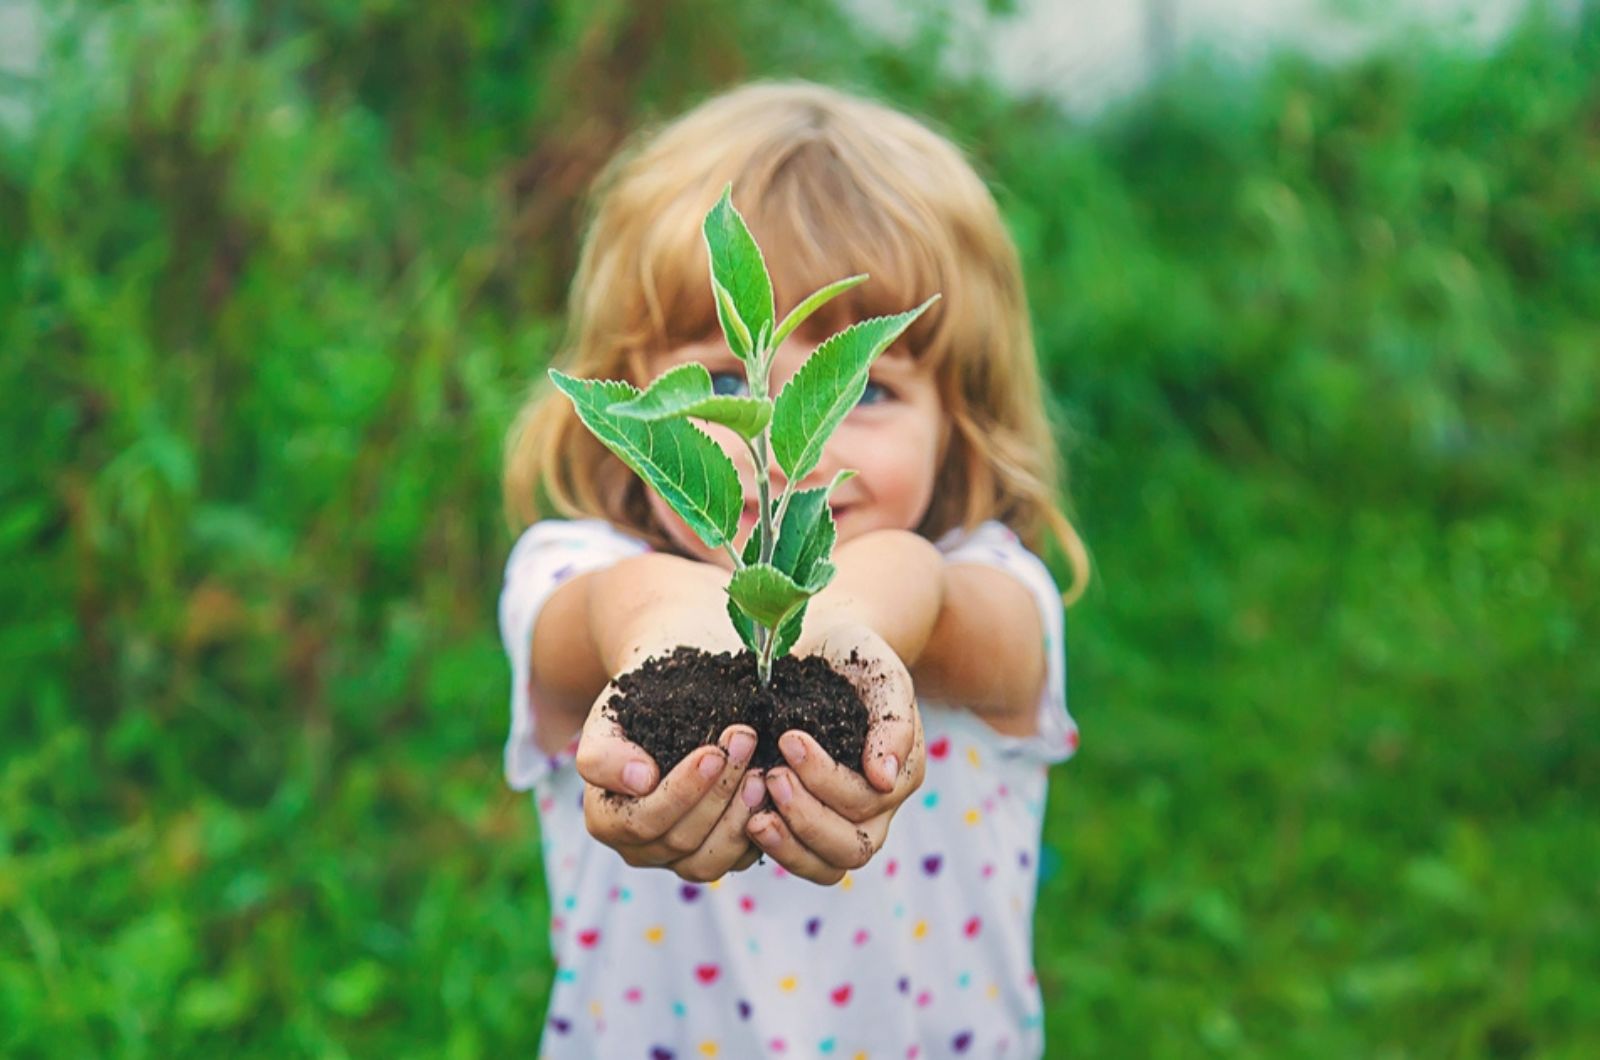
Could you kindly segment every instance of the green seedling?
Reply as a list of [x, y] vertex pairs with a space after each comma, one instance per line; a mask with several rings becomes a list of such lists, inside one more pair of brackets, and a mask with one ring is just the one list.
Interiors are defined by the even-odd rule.
[[[760, 249], [731, 200], [731, 185], [705, 218], [702, 231], [709, 251], [711, 282], [723, 335], [745, 369], [749, 396], [719, 395], [705, 366], [693, 362], [665, 372], [643, 391], [624, 381], [580, 379], [552, 369], [552, 382], [570, 399], [585, 426], [666, 501], [709, 548], [726, 550], [735, 568], [727, 589], [729, 615], [744, 644], [756, 655], [761, 682], [769, 683], [774, 659], [790, 651], [797, 640], [809, 600], [832, 580], [836, 529], [827, 501], [833, 490], [856, 472], [841, 470], [825, 488], [797, 489], [795, 485], [816, 469], [828, 439], [865, 392], [871, 365], [939, 296], [903, 313], [860, 321], [821, 342], [775, 398], [769, 397], [769, 375], [775, 349], [824, 303], [868, 279], [862, 274], [829, 284], [802, 301], [781, 321], [776, 321], [771, 281]], [[693, 420], [715, 422], [737, 433], [751, 454], [758, 492], [758, 522], [741, 551], [733, 546], [744, 499], [736, 468], [727, 455]], [[773, 498], [770, 471], [773, 458], [786, 475], [783, 491]]]

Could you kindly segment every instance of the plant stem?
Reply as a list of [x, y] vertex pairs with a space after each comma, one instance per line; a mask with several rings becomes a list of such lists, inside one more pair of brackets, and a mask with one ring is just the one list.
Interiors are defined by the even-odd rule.
[[[755, 531], [758, 535], [758, 563], [769, 564], [775, 551], [776, 537], [771, 500], [767, 433], [763, 431], [752, 443], [748, 440], [758, 487], [759, 519]], [[763, 687], [770, 684], [773, 659], [778, 638], [776, 630], [753, 620], [756, 630], [758, 677]], [[747, 374], [750, 394], [765, 400], [768, 393], [768, 373], [771, 361], [770, 350], [758, 348], [752, 353]]]
[[763, 687], [770, 685], [777, 638], [775, 630], [770, 631], [763, 627], [758, 626], [758, 639], [761, 646], [757, 656], [758, 676]]

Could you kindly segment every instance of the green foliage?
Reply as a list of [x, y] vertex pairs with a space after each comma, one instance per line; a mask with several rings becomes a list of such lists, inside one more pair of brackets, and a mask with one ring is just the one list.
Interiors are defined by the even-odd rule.
[[497, 517], [501, 442], [524, 387], [544, 369], [576, 257], [577, 192], [626, 130], [748, 75], [805, 75], [870, 89], [941, 122], [993, 181], [1026, 267], [1042, 364], [1060, 413], [1098, 581], [1070, 616], [1071, 690], [1085, 748], [1052, 778], [1035, 943], [1052, 1056], [1581, 1057], [1600, 1054], [1595, 808], [1600, 802], [1600, 543], [1599, 394], [1593, 307], [1600, 304], [1600, 187], [1594, 182], [1600, 19], [1528, 24], [1481, 54], [1420, 43], [1336, 69], [1285, 59], [1256, 82], [1193, 69], [1092, 126], [936, 73], [934, 29], [903, 50], [865, 38], [829, 4], [291, 3], [47, 4], [41, 69], [0, 83], [0, 732], [0, 1052], [8, 1056], [502, 1056], [533, 1049], [552, 979], [534, 811], [498, 781], [507, 679], [492, 616], [510, 537]]
[[611, 415], [653, 422], [685, 418], [701, 419], [727, 426], [747, 440], [761, 436], [772, 415], [772, 403], [767, 399], [734, 397], [715, 394], [710, 374], [703, 364], [692, 362], [672, 369], [659, 376], [638, 398], [610, 405], [608, 410]]
[[[770, 629], [778, 627], [803, 605], [816, 590], [811, 586], [802, 586], [777, 568], [765, 563], [758, 563], [738, 569], [732, 576], [728, 589], [729, 598], [745, 613], [761, 625]], [[825, 566], [820, 573], [831, 574], [831, 569]]]
[[731, 186], [705, 217], [702, 230], [709, 253], [711, 279], [716, 297], [719, 317], [732, 350], [744, 360], [765, 347], [765, 338], [772, 333], [775, 313], [772, 285], [761, 252], [744, 221], [731, 203]]
[[[623, 381], [585, 381], [552, 369], [548, 373], [558, 388], [571, 400], [582, 422], [600, 441], [665, 499], [710, 549], [727, 546], [736, 532], [742, 504], [741, 488], [734, 465], [712, 439], [685, 418], [638, 417], [637, 410], [653, 411], [640, 403], [651, 397], [658, 403], [673, 400], [662, 391], [642, 392]], [[617, 414], [617, 406], [629, 406], [629, 413]], [[676, 379], [665, 388], [673, 390]]]
[[820, 308], [835, 297], [864, 282], [869, 278], [864, 273], [830, 283], [801, 301], [789, 312], [778, 326], [771, 340], [772, 347], [780, 346], [787, 337], [795, 331]]
[[[796, 643], [808, 598], [827, 586], [835, 567], [826, 561], [836, 536], [825, 498], [848, 474], [840, 473], [826, 490], [811, 490], [797, 520], [787, 517], [799, 481], [816, 467], [827, 440], [864, 393], [871, 364], [938, 296], [904, 314], [859, 322], [820, 344], [773, 402], [766, 395], [775, 350], [771, 282], [760, 249], [731, 200], [731, 185], [706, 215], [703, 226], [717, 311], [731, 350], [743, 361], [752, 398], [740, 399], [715, 396], [709, 372], [700, 364], [681, 365], [664, 373], [641, 395], [627, 383], [584, 384], [551, 368], [550, 375], [575, 404], [585, 425], [660, 495], [713, 548], [726, 545], [732, 533], [706, 534], [707, 509], [733, 505], [735, 528], [743, 497], [736, 473], [706, 475], [700, 440], [689, 460], [678, 459], [676, 435], [658, 439], [619, 427], [629, 419], [678, 424], [698, 435], [687, 418], [707, 419], [735, 429], [749, 445], [759, 492], [759, 518], [741, 556], [729, 548], [736, 570], [728, 589], [730, 617], [743, 642], [756, 654], [760, 680], [769, 682], [774, 659]], [[802, 301], [779, 328], [786, 335], [833, 297], [866, 279], [856, 276], [829, 284]], [[769, 452], [774, 450], [789, 477], [781, 497], [771, 498]]]
[[865, 392], [872, 363], [940, 296], [936, 294], [917, 307], [901, 314], [861, 321], [824, 340], [776, 398], [771, 431], [773, 453], [791, 482], [800, 480], [816, 468], [828, 439]]
[[772, 558], [772, 564], [803, 586], [817, 580], [817, 569], [831, 556], [836, 537], [836, 530], [827, 501], [838, 485], [854, 477], [856, 472], [846, 469], [838, 472], [827, 487], [794, 491], [784, 514]]

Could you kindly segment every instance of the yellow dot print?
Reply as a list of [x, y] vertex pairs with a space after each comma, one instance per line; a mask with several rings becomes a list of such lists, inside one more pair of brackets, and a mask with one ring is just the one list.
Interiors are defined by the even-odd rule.
[[928, 930], [928, 922], [925, 920], [918, 920], [913, 927], [913, 938], [919, 940], [923, 939], [926, 935]]
[[853, 876], [848, 872], [846, 872], [840, 881], [840, 886], [847, 891], [853, 888]]
[[778, 984], [781, 990], [785, 992], [793, 992], [797, 986], [797, 977], [790, 975], [781, 979]]
[[720, 889], [723, 881], [720, 878], [709, 882], [707, 885], [710, 890], [715, 891]]
[[664, 928], [659, 925], [653, 925], [645, 931], [645, 937], [648, 942], [659, 945], [662, 941], [664, 937]]
[[593, 1000], [589, 1006], [589, 1011], [594, 1017], [599, 1018], [603, 1013], [603, 1005], [599, 1000]]
[[718, 1055], [719, 1048], [717, 1042], [712, 1040], [708, 1040], [701, 1043], [698, 1048], [701, 1054], [708, 1057], [714, 1057]]
[[981, 814], [979, 810], [975, 808], [967, 810], [964, 816], [965, 823], [969, 825], [974, 825], [978, 824], [981, 818]]
[[980, 754], [976, 746], [967, 747], [966, 755], [969, 762], [973, 767], [979, 767], [981, 764]]
[[853, 1060], [868, 1060], [868, 1054], [863, 1051], [854, 1054]]
[[986, 990], [987, 997], [992, 1000], [998, 998], [1000, 992], [999, 989], [998, 984], [990, 983]]

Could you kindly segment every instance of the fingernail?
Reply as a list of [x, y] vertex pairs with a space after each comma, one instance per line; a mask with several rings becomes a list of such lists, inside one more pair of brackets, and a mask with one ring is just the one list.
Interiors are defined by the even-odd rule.
[[781, 748], [787, 760], [793, 765], [798, 765], [804, 761], [807, 753], [803, 739], [796, 733], [787, 733], [780, 740]]
[[793, 793], [788, 777], [780, 772], [769, 779], [769, 787], [776, 802], [780, 807], [786, 807], [792, 799]]
[[650, 767], [641, 761], [634, 760], [625, 765], [622, 772], [622, 779], [624, 787], [635, 795], [643, 795], [648, 792], [650, 783]]
[[774, 844], [777, 840], [776, 830], [769, 820], [752, 829], [752, 836], [764, 847]]
[[741, 798], [749, 809], [754, 810], [761, 803], [765, 796], [765, 786], [760, 776], [752, 774], [746, 776], [742, 787]]
[[749, 760], [754, 749], [756, 740], [749, 732], [739, 731], [731, 738], [728, 749], [729, 756], [735, 765], [742, 766]]
[[889, 755], [885, 760], [885, 768], [888, 774], [891, 784], [897, 780], [899, 769], [899, 763], [896, 755]]
[[704, 779], [709, 780], [717, 776], [724, 766], [725, 760], [722, 756], [714, 752], [707, 752], [703, 756], [697, 768], [700, 776]]

